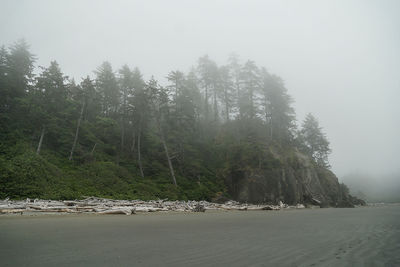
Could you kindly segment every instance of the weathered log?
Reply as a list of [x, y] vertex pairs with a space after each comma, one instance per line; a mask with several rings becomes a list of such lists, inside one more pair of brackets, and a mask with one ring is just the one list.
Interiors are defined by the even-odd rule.
[[[60, 212], [71, 213], [75, 213], [79, 211], [68, 208], [64, 207], [66, 208], [56, 207], [58, 208], [54, 208], [50, 207], [52, 208], [44, 208], [36, 209], [33, 211], [38, 212]], [[28, 208], [26, 211], [30, 211]]]
[[120, 208], [118, 209], [113, 209], [105, 210], [97, 213], [102, 214], [111, 214], [109, 215], [117, 214], [121, 214], [130, 215], [135, 214], [135, 209], [129, 209], [131, 208], [127, 209]]
[[4, 214], [17, 213], [21, 213], [21, 214], [25, 211], [27, 210], [24, 209], [0, 209], [0, 214]]
[[26, 207], [26, 206], [24, 203], [23, 205], [17, 204], [6, 204], [4, 205], [0, 205], [0, 209], [25, 209]]

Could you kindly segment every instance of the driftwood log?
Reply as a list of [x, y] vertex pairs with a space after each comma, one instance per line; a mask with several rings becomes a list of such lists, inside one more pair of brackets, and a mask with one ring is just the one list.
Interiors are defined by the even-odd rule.
[[294, 208], [298, 209], [305, 208], [303, 204], [297, 204], [297, 206], [289, 206], [281, 202], [277, 205], [255, 205], [245, 204], [234, 201], [229, 201], [223, 204], [215, 203], [204, 201], [170, 201], [166, 199], [146, 201], [138, 200], [117, 200], [94, 197], [87, 197], [82, 200], [57, 201], [53, 200], [27, 199], [20, 201], [16, 201], [8, 199], [0, 200], [0, 214], [46, 213], [71, 213], [110, 214], [121, 214], [130, 215], [145, 212], [166, 212], [170, 211], [179, 212], [204, 212], [208, 210], [240, 211], [273, 210], [279, 210], [289, 208]]

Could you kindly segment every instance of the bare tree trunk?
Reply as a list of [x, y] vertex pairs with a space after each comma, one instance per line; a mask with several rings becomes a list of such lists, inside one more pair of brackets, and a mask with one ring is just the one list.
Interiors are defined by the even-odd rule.
[[175, 79], [175, 108], [176, 110], [174, 111], [178, 111], [178, 79]]
[[141, 126], [139, 126], [138, 139], [138, 161], [141, 177], [144, 178], [144, 174], [142, 166], [141, 157]]
[[43, 125], [42, 130], [39, 142], [36, 153], [38, 156], [40, 153], [41, 148], [43, 140], [43, 139], [45, 132], [45, 128]]
[[82, 119], [84, 111], [85, 103], [84, 101], [81, 108], [80, 116], [78, 120], [76, 131], [73, 144], [71, 150], [69, 158], [69, 161], [71, 161], [73, 156], [74, 151], [77, 143], [80, 127], [80, 126]]
[[209, 112], [208, 99], [208, 87], [209, 86], [205, 85], [205, 118], [207, 122], [208, 118]]
[[118, 155], [117, 154], [116, 164], [119, 165], [120, 159], [122, 157], [124, 148], [124, 135], [125, 131], [124, 122], [125, 124], [124, 118], [122, 118], [121, 125], [121, 134], [120, 151]]
[[236, 76], [235, 81], [236, 87], [237, 93], [236, 91], [237, 95], [237, 104], [239, 111], [239, 117], [241, 120], [243, 116], [242, 115], [241, 103], [239, 102], [241, 102], [240, 85], [238, 78]]
[[270, 137], [272, 141], [273, 135], [273, 126], [272, 119], [272, 115], [271, 113], [270, 122]]
[[213, 101], [214, 109], [214, 121], [218, 121], [218, 110], [217, 95], [217, 90], [215, 84], [213, 86], [214, 91], [213, 94], [214, 92], [213, 100], [214, 102]]
[[91, 156], [93, 156], [97, 143], [95, 143], [93, 147], [91, 152]]
[[135, 130], [133, 130], [132, 137], [132, 138], [131, 152], [134, 152], [135, 148], [136, 138]]
[[[266, 126], [267, 125], [269, 124], [269, 131], [270, 131], [269, 133], [270, 141], [272, 141], [272, 129], [273, 131], [272, 122], [272, 114], [267, 111], [265, 113]], [[268, 134], [268, 125], [267, 127], [267, 136]]]
[[226, 87], [224, 91], [225, 101], [225, 106], [226, 118], [226, 122], [229, 122], [230, 119], [229, 108], [228, 93]]
[[161, 126], [159, 122], [158, 121], [159, 126], [158, 124], [160, 134], [160, 138], [162, 142], [166, 155], [168, 162], [169, 167], [171, 174], [172, 179], [175, 186], [176, 188], [177, 184], [176, 179], [173, 167], [171, 160], [165, 140]]
[[122, 119], [121, 132], [121, 152], [120, 150], [121, 154], [122, 154], [124, 146], [125, 133], [125, 129], [124, 124], [125, 123], [124, 119]]
[[121, 157], [124, 149], [125, 129], [126, 108], [127, 95], [126, 90], [124, 90], [123, 99], [123, 111], [121, 125], [121, 149], [120, 151]]
[[254, 100], [253, 97], [254, 94], [253, 89], [248, 90], [250, 91], [250, 97], [249, 95], [250, 105], [250, 116], [252, 120], [255, 116]]

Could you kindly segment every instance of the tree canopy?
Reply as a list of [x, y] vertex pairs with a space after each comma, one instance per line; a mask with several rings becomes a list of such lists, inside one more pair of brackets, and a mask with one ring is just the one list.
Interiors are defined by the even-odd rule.
[[329, 146], [329, 142], [326, 137], [321, 128], [317, 119], [310, 113], [308, 113], [302, 124], [302, 127], [299, 133], [299, 138], [301, 141], [301, 147], [303, 151], [314, 159], [319, 165], [324, 166], [329, 166], [328, 160], [328, 156], [331, 151]]

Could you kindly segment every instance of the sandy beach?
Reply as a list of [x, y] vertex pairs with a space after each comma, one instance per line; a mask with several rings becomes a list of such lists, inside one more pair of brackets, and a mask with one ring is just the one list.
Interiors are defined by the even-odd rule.
[[121, 215], [74, 215], [0, 216], [0, 266], [7, 266], [400, 266], [400, 205], [387, 205], [385, 206], [373, 206], [351, 209], [318, 209], [267, 211], [242, 211], [191, 213], [154, 213], [129, 216]]

